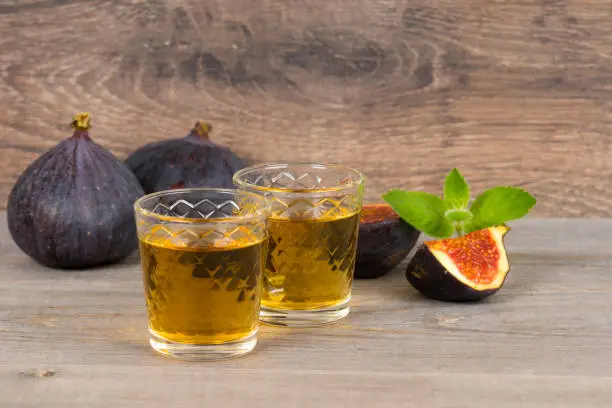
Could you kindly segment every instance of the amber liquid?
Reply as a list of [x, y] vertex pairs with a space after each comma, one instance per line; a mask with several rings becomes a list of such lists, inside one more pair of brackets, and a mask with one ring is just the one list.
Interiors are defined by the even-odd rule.
[[353, 213], [342, 217], [307, 220], [278, 219], [270, 218], [268, 224], [269, 238], [269, 248], [264, 277], [264, 288], [262, 296], [262, 306], [274, 309], [308, 310], [325, 308], [342, 304], [350, 298], [356, 255], [356, 250], [359, 221], [359, 213]]
[[261, 295], [261, 281], [266, 242], [262, 241], [229, 247], [201, 249], [195, 248], [180, 248], [164, 246], [164, 242], [149, 242], [146, 238], [141, 240], [140, 247], [143, 269], [143, 278], [149, 318], [149, 327], [156, 335], [173, 342], [189, 344], [219, 344], [242, 339], [254, 333], [258, 325], [258, 318]]

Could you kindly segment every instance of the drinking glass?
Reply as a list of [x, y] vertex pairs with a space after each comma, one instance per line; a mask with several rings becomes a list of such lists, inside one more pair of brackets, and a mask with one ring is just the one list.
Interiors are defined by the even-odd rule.
[[134, 204], [139, 241], [151, 347], [166, 356], [194, 360], [210, 360], [241, 356], [252, 351], [256, 347], [262, 284], [262, 275], [268, 240], [266, 224], [267, 203], [261, 196], [244, 191], [229, 189], [194, 188], [158, 192], [141, 198]]
[[339, 165], [317, 164], [265, 164], [244, 168], [234, 175], [234, 183], [239, 189], [260, 194], [266, 198], [270, 207], [268, 218], [269, 247], [264, 272], [262, 302], [260, 320], [269, 324], [289, 326], [312, 326], [333, 322], [346, 317], [350, 311], [350, 302], [359, 225], [364, 189], [364, 176], [355, 169]]

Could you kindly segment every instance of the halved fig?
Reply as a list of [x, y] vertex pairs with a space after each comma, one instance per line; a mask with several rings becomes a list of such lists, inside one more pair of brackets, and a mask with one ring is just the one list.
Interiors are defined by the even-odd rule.
[[472, 232], [461, 237], [427, 241], [421, 245], [408, 265], [406, 272], [406, 278], [417, 290], [427, 297], [438, 300], [455, 302], [480, 300], [493, 294], [501, 288], [510, 269], [503, 241], [504, 236], [510, 230], [507, 226], [501, 225]]
[[354, 276], [359, 279], [368, 279], [375, 278], [385, 275], [399, 264], [408, 254], [412, 250], [420, 235], [420, 231], [401, 219], [391, 206], [386, 204], [368, 204], [363, 206], [359, 230], [357, 252], [357, 257]]

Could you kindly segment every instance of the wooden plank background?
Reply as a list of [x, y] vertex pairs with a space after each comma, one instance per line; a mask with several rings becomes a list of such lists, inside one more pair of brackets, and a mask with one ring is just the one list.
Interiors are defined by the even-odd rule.
[[0, 207], [4, 206], [10, 187], [30, 161], [71, 133], [66, 126], [75, 111], [87, 110], [93, 114], [94, 138], [122, 158], [139, 144], [186, 133], [196, 119], [205, 118], [215, 123], [214, 139], [254, 162], [292, 160], [338, 162], [358, 167], [368, 176], [367, 200], [376, 202], [387, 188], [398, 187], [439, 192], [442, 178], [451, 167], [459, 165], [476, 190], [504, 182], [526, 187], [540, 199], [534, 213], [543, 216], [610, 216], [612, 211], [607, 183], [612, 177], [611, 153], [612, 5], [608, 0], [81, 0], [5, 0], [0, 3]]

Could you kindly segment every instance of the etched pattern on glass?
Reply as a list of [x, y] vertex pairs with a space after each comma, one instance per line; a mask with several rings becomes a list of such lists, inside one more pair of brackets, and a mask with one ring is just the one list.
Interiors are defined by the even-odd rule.
[[[355, 191], [342, 191], [343, 186], [356, 181], [343, 172], [307, 167], [301, 170], [301, 166], [297, 165], [293, 167], [278, 169], [267, 169], [261, 174], [253, 175], [249, 182], [257, 186], [269, 188], [263, 192], [267, 199], [270, 206], [271, 216], [281, 218], [315, 219], [322, 218], [336, 218], [357, 211], [360, 207], [361, 194], [355, 194]], [[294, 193], [310, 193], [306, 196]], [[322, 191], [317, 194], [318, 189]]]
[[[161, 285], [177, 284], [177, 268], [187, 269], [191, 277], [203, 279], [208, 282], [208, 289], [216, 291], [240, 292], [237, 296], [237, 301], [242, 301], [248, 299], [254, 300], [261, 259], [261, 251], [252, 250], [251, 246], [231, 248], [226, 250], [201, 252], [191, 251], [184, 251], [152, 245], [146, 245], [142, 252], [142, 261], [147, 271], [148, 289], [154, 290]], [[165, 268], [171, 267], [174, 271], [159, 271], [158, 267], [161, 263]], [[162, 290], [160, 300], [163, 295]]]
[[217, 204], [208, 199], [204, 199], [195, 203], [191, 203], [184, 199], [179, 199], [171, 204], [157, 203], [152, 212], [161, 215], [182, 218], [193, 218], [206, 219], [230, 216], [240, 210], [240, 206], [233, 200], [227, 200]]
[[[250, 203], [247, 199], [238, 197], [234, 200], [225, 200], [217, 202], [208, 199], [200, 200], [194, 203], [182, 198], [168, 203], [158, 202], [150, 212], [167, 217], [173, 217], [166, 220], [161, 220], [148, 217], [140, 217], [138, 223], [140, 236], [147, 236], [149, 240], [159, 242], [163, 240], [169, 245], [189, 248], [224, 247], [247, 242], [254, 242], [265, 234], [265, 217], [256, 217], [250, 220], [233, 223], [228, 217], [238, 216], [242, 217], [256, 214], [258, 210], [256, 203]], [[197, 219], [204, 220], [219, 219], [220, 223], [198, 223]], [[196, 221], [191, 223], [175, 222], [179, 219], [188, 219]]]
[[264, 276], [264, 305], [274, 307], [313, 308], [333, 306], [349, 296], [354, 264], [357, 238], [358, 213], [340, 218], [320, 220], [299, 220], [271, 219], [269, 223], [269, 249]]
[[310, 219], [335, 218], [347, 215], [358, 210], [359, 205], [357, 196], [353, 195], [328, 197], [322, 198], [297, 198], [286, 196], [281, 196], [271, 195], [267, 197], [270, 207], [271, 216], [277, 218], [296, 219]]
[[303, 190], [324, 189], [332, 187], [340, 187], [351, 182], [351, 178], [340, 172], [334, 172], [327, 169], [319, 169], [321, 174], [317, 174], [317, 169], [309, 167], [301, 170], [299, 164], [292, 168], [274, 169], [267, 169], [261, 174], [254, 175], [252, 179], [248, 180], [251, 184], [264, 187], [292, 190]]

